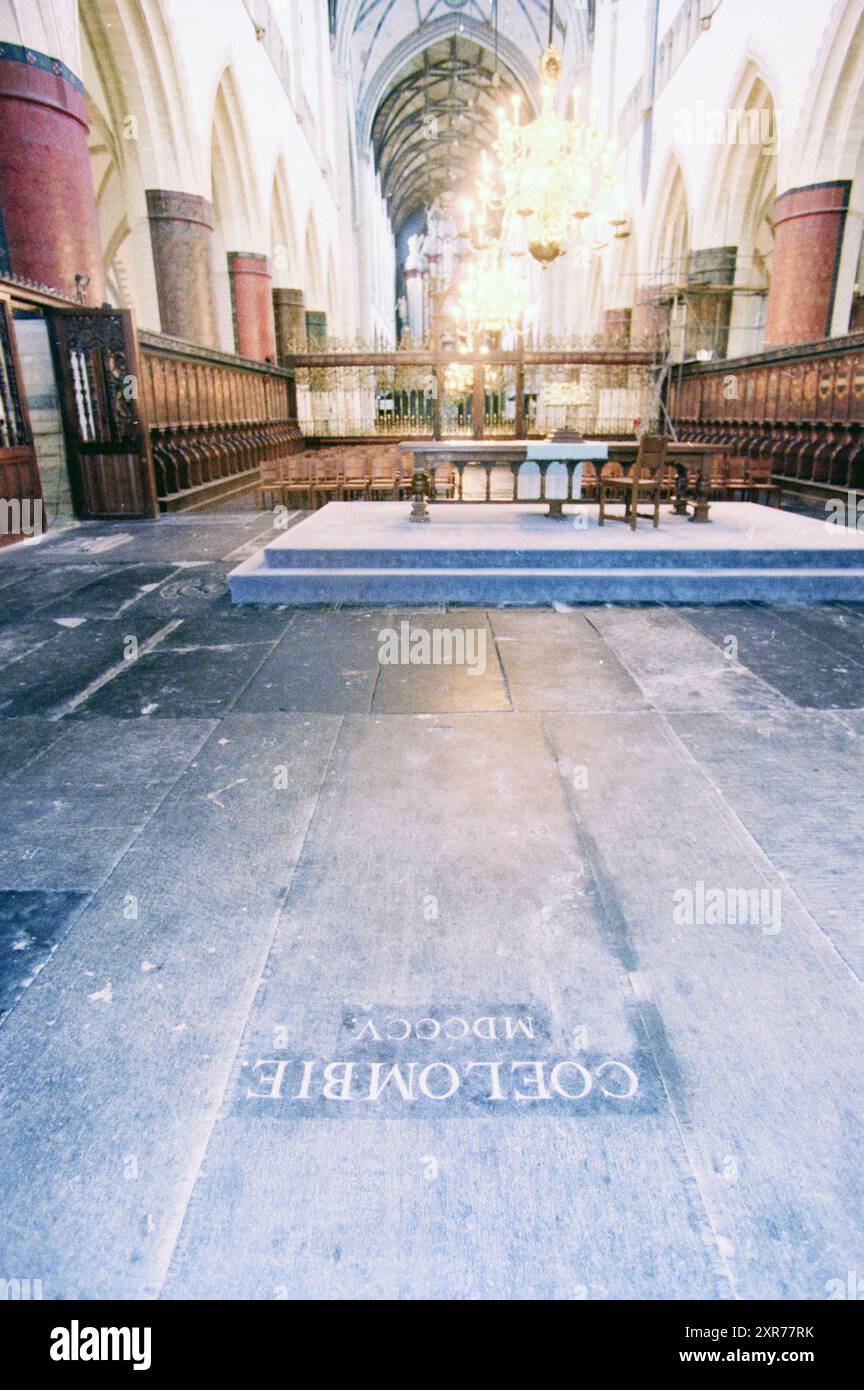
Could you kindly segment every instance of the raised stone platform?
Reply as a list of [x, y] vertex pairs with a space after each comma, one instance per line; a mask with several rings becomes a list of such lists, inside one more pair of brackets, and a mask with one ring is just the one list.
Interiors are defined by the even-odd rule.
[[542, 505], [434, 505], [429, 526], [411, 525], [407, 503], [330, 503], [272, 541], [229, 574], [234, 603], [311, 604], [517, 604], [625, 602], [716, 603], [755, 601], [798, 604], [864, 600], [864, 533], [754, 503], [713, 503], [710, 523], [700, 525], [665, 510], [658, 530], [642, 521], [635, 533], [615, 520], [600, 528], [593, 507], [573, 507], [561, 521], [548, 518]]

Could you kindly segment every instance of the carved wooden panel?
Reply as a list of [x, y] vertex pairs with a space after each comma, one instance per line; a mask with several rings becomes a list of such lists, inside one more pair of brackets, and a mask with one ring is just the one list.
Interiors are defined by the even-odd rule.
[[158, 510], [147, 425], [141, 410], [142, 384], [134, 325], [130, 311], [81, 309], [51, 310], [47, 316], [59, 386], [71, 490], [77, 515], [85, 518], [142, 517], [157, 515]]

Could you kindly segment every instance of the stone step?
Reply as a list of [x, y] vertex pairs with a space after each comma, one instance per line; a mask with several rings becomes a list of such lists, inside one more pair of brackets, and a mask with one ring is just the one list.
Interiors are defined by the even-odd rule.
[[293, 571], [446, 570], [530, 570], [565, 571], [605, 569], [614, 570], [702, 570], [837, 569], [855, 570], [864, 568], [864, 552], [860, 549], [753, 548], [697, 549], [600, 549], [595, 546], [549, 549], [478, 548], [472, 552], [463, 548], [349, 548], [270, 545], [263, 552], [268, 569]]
[[[458, 567], [419, 565], [393, 567], [377, 553], [375, 566], [347, 566], [340, 563], [328, 569], [313, 566], [276, 568], [267, 563], [261, 553], [237, 567], [228, 577], [233, 602], [292, 605], [339, 604], [348, 605], [477, 604], [481, 605], [571, 603], [695, 603], [718, 604], [747, 601], [789, 604], [817, 604], [835, 601], [864, 602], [864, 567], [828, 562], [825, 553], [800, 565], [784, 563], [783, 551], [776, 555], [774, 566], [761, 563], [716, 565], [717, 555], [699, 555], [699, 565], [666, 564], [646, 563], [645, 553], [638, 557], [642, 564], [605, 563], [583, 564], [551, 567], [530, 564], [492, 566], [472, 563]], [[618, 560], [616, 553], [604, 553], [603, 561]]]

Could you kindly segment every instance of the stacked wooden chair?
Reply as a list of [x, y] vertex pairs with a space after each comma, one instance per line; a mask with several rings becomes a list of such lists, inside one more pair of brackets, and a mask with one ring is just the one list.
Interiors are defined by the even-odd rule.
[[312, 458], [310, 454], [304, 453], [291, 456], [283, 462], [282, 485], [282, 497], [285, 505], [308, 509], [312, 509]]
[[[399, 500], [410, 496], [412, 480], [410, 463], [402, 464], [397, 444], [372, 444], [328, 447], [262, 462], [258, 492], [258, 507], [272, 507], [275, 503], [312, 510], [330, 501], [355, 500]], [[455, 481], [452, 468], [436, 485], [436, 493], [453, 496]]]
[[259, 508], [272, 508], [282, 497], [282, 468], [286, 461], [282, 459], [261, 461], [257, 497], [257, 504]]
[[343, 501], [344, 471], [344, 463], [337, 450], [323, 449], [316, 454], [313, 467], [312, 496], [313, 507], [317, 508], [329, 501]]

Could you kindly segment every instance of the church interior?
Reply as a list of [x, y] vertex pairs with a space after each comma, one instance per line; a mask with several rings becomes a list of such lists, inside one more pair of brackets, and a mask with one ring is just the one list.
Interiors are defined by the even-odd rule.
[[864, 0], [0, 0], [0, 1293], [21, 1300], [839, 1301], [864, 1297], [861, 1035], [864, 724]]

